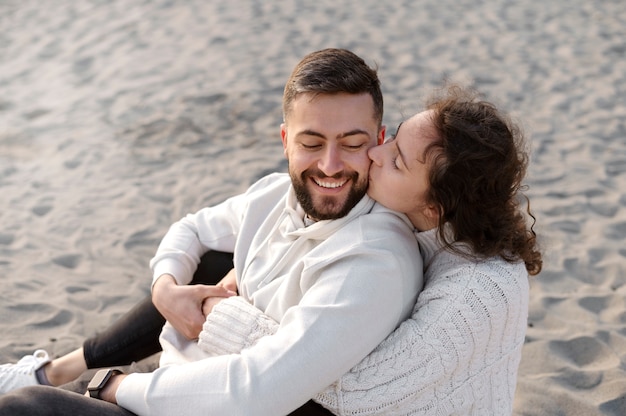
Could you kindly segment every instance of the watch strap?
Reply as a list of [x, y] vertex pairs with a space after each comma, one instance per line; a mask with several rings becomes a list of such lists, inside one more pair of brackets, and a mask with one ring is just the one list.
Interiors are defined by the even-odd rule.
[[114, 369], [102, 369], [97, 371], [89, 383], [87, 389], [91, 398], [100, 399], [100, 392], [114, 375], [123, 374], [121, 371]]

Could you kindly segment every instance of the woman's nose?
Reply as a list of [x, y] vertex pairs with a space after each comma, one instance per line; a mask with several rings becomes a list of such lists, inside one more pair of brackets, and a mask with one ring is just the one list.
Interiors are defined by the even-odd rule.
[[381, 149], [383, 145], [372, 146], [368, 151], [368, 156], [373, 163], [380, 166], [381, 164]]

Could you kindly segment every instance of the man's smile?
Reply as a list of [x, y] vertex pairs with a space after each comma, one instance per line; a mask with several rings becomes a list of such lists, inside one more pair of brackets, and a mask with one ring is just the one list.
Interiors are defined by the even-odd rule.
[[328, 189], [335, 189], [343, 187], [348, 181], [347, 179], [340, 182], [325, 180], [323, 180], [312, 178], [313, 182], [320, 187]]

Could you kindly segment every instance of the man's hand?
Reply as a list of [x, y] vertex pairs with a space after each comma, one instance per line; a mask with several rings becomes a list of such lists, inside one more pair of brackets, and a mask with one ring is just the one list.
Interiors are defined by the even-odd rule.
[[153, 287], [152, 292], [152, 300], [155, 306], [171, 325], [183, 335], [190, 340], [198, 338], [200, 331], [205, 320], [205, 316], [203, 312], [203, 304], [205, 299], [215, 297], [223, 299], [237, 294], [221, 286], [195, 285], [188, 285], [178, 286], [173, 276], [165, 274], [158, 278]]

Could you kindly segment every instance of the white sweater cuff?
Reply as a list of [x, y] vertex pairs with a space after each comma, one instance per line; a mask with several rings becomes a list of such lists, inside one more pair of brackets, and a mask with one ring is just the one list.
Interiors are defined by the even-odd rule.
[[156, 283], [157, 279], [164, 274], [169, 274], [173, 276], [176, 281], [178, 285], [185, 285], [190, 283], [191, 279], [186, 280], [179, 277], [186, 275], [184, 267], [179, 263], [172, 259], [164, 258], [154, 265], [153, 269], [153, 273], [152, 286]]
[[199, 336], [198, 345], [206, 353], [214, 355], [236, 354], [253, 345], [264, 336], [274, 334], [280, 325], [240, 296], [235, 296], [226, 299], [217, 304], [207, 317]]
[[120, 384], [116, 393], [116, 400], [118, 405], [136, 414], [148, 414], [150, 410], [146, 402], [143, 398], [145, 397], [153, 377], [153, 373], [132, 373], [125, 377]]

